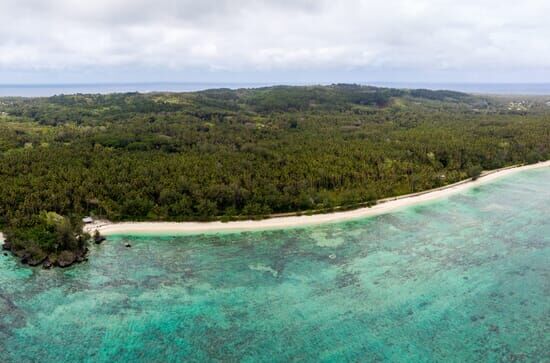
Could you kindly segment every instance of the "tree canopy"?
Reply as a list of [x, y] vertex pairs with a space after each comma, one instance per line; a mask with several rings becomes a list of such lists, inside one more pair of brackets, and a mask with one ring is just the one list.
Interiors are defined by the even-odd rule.
[[91, 95], [63, 95], [47, 98], [0, 98], [0, 225], [28, 228], [42, 212], [48, 211], [77, 220], [86, 214], [116, 220], [202, 220], [259, 217], [274, 213], [327, 209], [337, 206], [350, 206], [383, 198], [437, 187], [472, 176], [472, 171], [497, 168], [519, 163], [530, 163], [550, 158], [550, 107], [536, 98], [523, 100], [521, 111], [510, 106], [510, 99], [474, 96], [451, 91], [401, 90], [352, 85], [277, 87], [233, 90], [221, 89], [190, 93], [171, 93]]

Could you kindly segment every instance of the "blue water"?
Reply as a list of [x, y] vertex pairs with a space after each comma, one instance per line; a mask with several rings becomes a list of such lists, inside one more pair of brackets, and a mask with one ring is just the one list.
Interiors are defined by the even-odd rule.
[[41, 270], [21, 266], [13, 257], [0, 255], [0, 362], [184, 362], [289, 362], [550, 362], [550, 168], [519, 173], [445, 199], [380, 216], [346, 223], [276, 231], [180, 236], [115, 236], [102, 245], [92, 247], [89, 262], [63, 270]]
[[[233, 89], [244, 88], [254, 88], [270, 86], [281, 84], [276, 82], [240, 83], [204, 83], [197, 82], [193, 83], [127, 83], [97, 84], [54, 84], [0, 85], [0, 97], [7, 96], [32, 97], [43, 97], [64, 94], [84, 93], [89, 94], [102, 94], [128, 92], [184, 92], [197, 91], [218, 88], [229, 88]], [[431, 83], [409, 82], [356, 82], [360, 84], [366, 84], [383, 87], [416, 89], [421, 88], [435, 90], [452, 90], [470, 93], [491, 94], [526, 95], [550, 95], [550, 83]], [[305, 85], [302, 83], [286, 83], [288, 85]]]
[[410, 82], [373, 82], [372, 85], [383, 87], [406, 89], [419, 89], [442, 90], [449, 90], [468, 93], [479, 94], [510, 95], [550, 95], [550, 83], [432, 83]]
[[276, 85], [273, 83], [113, 83], [109, 84], [99, 83], [97, 84], [48, 84], [6, 85], [0, 85], [0, 97], [4, 96], [31, 97], [45, 97], [63, 94], [74, 94], [78, 93], [89, 94], [103, 94], [133, 92], [147, 93], [154, 92], [187, 92], [198, 91], [217, 88], [228, 88], [232, 89], [245, 88], [255, 88]]

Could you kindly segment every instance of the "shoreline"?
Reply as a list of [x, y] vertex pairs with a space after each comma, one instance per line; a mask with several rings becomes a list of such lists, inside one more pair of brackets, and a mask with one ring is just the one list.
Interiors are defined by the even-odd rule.
[[421, 192], [379, 200], [377, 204], [371, 207], [365, 207], [347, 211], [339, 211], [323, 214], [275, 217], [261, 220], [252, 220], [225, 222], [216, 221], [212, 222], [126, 222], [114, 223], [107, 221], [99, 221], [85, 226], [84, 231], [91, 233], [96, 230], [105, 235], [130, 235], [134, 234], [155, 235], [178, 234], [197, 234], [219, 232], [236, 232], [279, 229], [311, 226], [323, 224], [343, 222], [385, 214], [407, 207], [443, 198], [521, 171], [550, 167], [550, 160], [534, 164], [508, 167], [485, 172], [475, 181], [468, 179], [446, 186]]

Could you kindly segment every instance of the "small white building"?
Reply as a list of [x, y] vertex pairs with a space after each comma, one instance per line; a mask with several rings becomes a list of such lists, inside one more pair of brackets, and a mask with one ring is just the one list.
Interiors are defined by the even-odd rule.
[[83, 218], [82, 221], [82, 222], [86, 224], [90, 224], [93, 223], [93, 218], [88, 216], [88, 217]]

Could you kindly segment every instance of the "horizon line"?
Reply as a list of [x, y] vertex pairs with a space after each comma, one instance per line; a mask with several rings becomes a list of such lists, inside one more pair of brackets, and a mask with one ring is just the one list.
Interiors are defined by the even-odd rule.
[[550, 81], [524, 82], [468, 82], [446, 81], [388, 81], [379, 80], [375, 81], [313, 81], [309, 82], [291, 81], [139, 81], [105, 82], [56, 82], [48, 83], [44, 82], [34, 83], [0, 83], [0, 87], [26, 87], [57, 86], [92, 86], [96, 85], [100, 86], [111, 85], [153, 85], [157, 84], [176, 85], [181, 85], [185, 84], [189, 85], [210, 84], [214, 85], [221, 84], [263, 85], [267, 84], [274, 85], [326, 85], [349, 84], [363, 85], [380, 84], [413, 84], [436, 85], [549, 85]]

